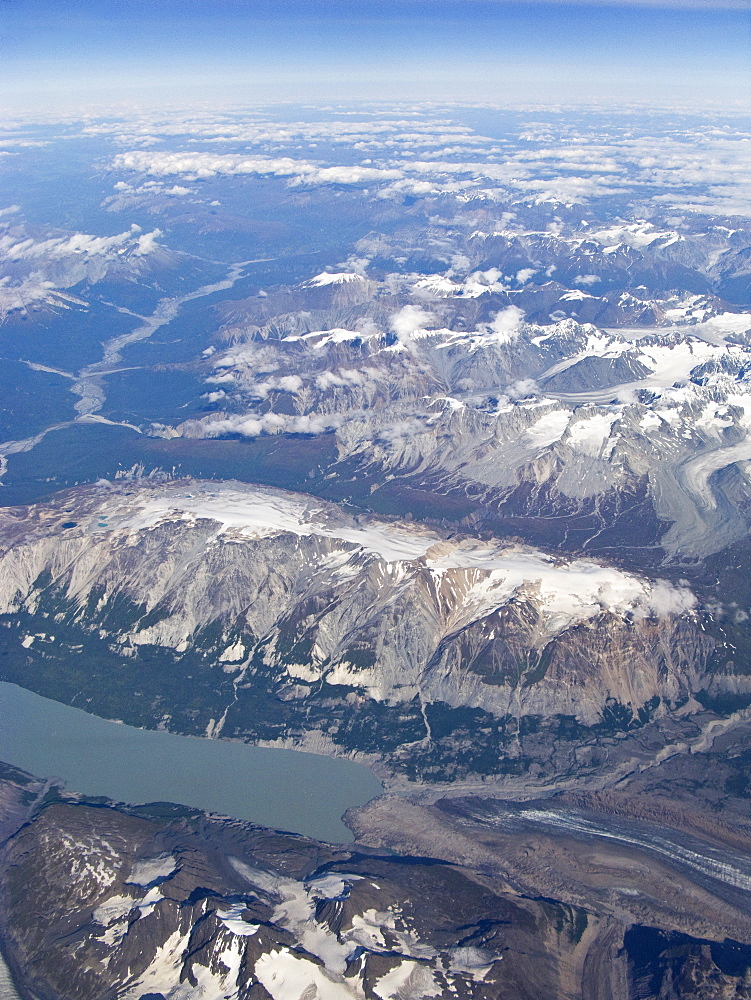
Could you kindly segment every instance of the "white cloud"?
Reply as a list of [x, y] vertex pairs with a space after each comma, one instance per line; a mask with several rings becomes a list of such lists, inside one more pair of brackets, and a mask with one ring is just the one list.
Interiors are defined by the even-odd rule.
[[436, 321], [434, 315], [416, 305], [406, 305], [391, 318], [391, 326], [401, 343], [408, 344], [417, 332], [425, 329]]
[[343, 369], [338, 372], [328, 371], [323, 372], [317, 375], [315, 382], [318, 388], [325, 391], [331, 388], [336, 388], [357, 386], [364, 385], [368, 380], [369, 374], [355, 369]]
[[591, 198], [611, 196], [628, 193], [628, 187], [624, 186], [615, 187], [597, 176], [585, 177], [563, 175], [548, 179], [533, 179], [513, 182], [513, 186], [529, 194], [533, 194], [535, 202], [559, 202], [566, 205], [583, 204]]
[[163, 233], [158, 229], [152, 230], [152, 232], [140, 235], [137, 241], [137, 245], [133, 252], [135, 256], [143, 256], [153, 252], [159, 247], [155, 240]]
[[635, 612], [636, 617], [654, 616], [664, 617], [670, 614], [677, 615], [685, 611], [693, 609], [697, 603], [696, 598], [689, 588], [658, 580], [650, 585], [647, 592], [640, 605]]
[[188, 438], [214, 438], [235, 435], [252, 438], [264, 435], [271, 435], [283, 433], [316, 435], [330, 432], [338, 428], [347, 417], [339, 414], [317, 414], [293, 415], [272, 413], [235, 415], [185, 422], [175, 431], [155, 425], [155, 431], [158, 435], [162, 430], [168, 436], [178, 435]]
[[515, 400], [528, 398], [537, 394], [539, 390], [536, 382], [530, 378], [518, 380], [506, 389], [506, 393], [510, 399]]
[[394, 442], [406, 438], [411, 438], [425, 430], [425, 423], [416, 417], [412, 417], [394, 421], [386, 425], [379, 428], [377, 435], [379, 440], [386, 442]]
[[118, 261], [125, 260], [143, 258], [158, 249], [156, 238], [162, 234], [157, 230], [144, 234], [140, 232], [140, 227], [133, 225], [130, 230], [107, 237], [83, 233], [76, 233], [39, 239], [27, 235], [22, 227], [15, 227], [0, 235], [0, 264], [8, 273], [0, 277], [0, 317], [14, 311], [22, 311], [36, 304], [46, 303], [57, 308], [70, 308], [74, 305], [85, 306], [86, 302], [60, 290], [72, 287], [83, 280], [100, 281]]
[[[198, 115], [172, 122], [117, 123], [118, 136], [132, 135], [135, 146], [153, 134], [191, 136], [188, 143], [243, 143], [248, 153], [189, 150], [179, 152], [133, 149], [116, 155], [113, 165], [153, 177], [180, 176], [193, 179], [240, 175], [285, 177], [289, 184], [370, 186], [373, 197], [384, 198], [478, 195], [490, 199], [519, 195], [532, 203], [557, 202], [570, 205], [586, 203], [589, 199], [620, 194], [645, 197], [645, 188], [660, 188], [668, 203], [682, 189], [674, 203], [702, 213], [726, 209], [728, 214], [747, 214], [744, 201], [751, 162], [751, 146], [746, 135], [707, 123], [681, 131], [673, 123], [657, 124], [653, 135], [634, 135], [627, 124], [611, 123], [593, 132], [579, 132], [576, 125], [529, 126], [519, 135], [522, 145], [515, 149], [513, 140], [493, 141], [463, 124], [436, 118], [429, 108], [415, 109], [411, 118], [364, 117], [351, 120], [298, 123], [238, 120], [233, 116], [215, 118]], [[331, 144], [373, 155], [355, 164], [331, 163]], [[317, 162], [295, 155], [316, 145], [328, 151], [329, 163]], [[688, 192], [687, 186], [699, 186], [702, 190]]]
[[496, 335], [497, 340], [501, 343], [507, 343], [513, 341], [518, 336], [524, 316], [524, 311], [516, 306], [512, 305], [498, 312], [492, 321], [489, 325], [490, 330]]
[[158, 229], [146, 234], [139, 235], [140, 227], [133, 225], [130, 230], [108, 237], [97, 236], [84, 233], [75, 233], [69, 236], [55, 237], [44, 240], [36, 240], [30, 237], [19, 237], [8, 234], [0, 237], [0, 260], [15, 261], [28, 261], [46, 258], [56, 258], [82, 256], [93, 257], [112, 257], [130, 250], [138, 256], [153, 252], [156, 248], [155, 239], [162, 234]]
[[37, 304], [46, 303], [51, 304], [59, 308], [69, 308], [73, 305], [86, 305], [82, 300], [57, 290], [54, 283], [43, 279], [37, 272], [12, 284], [8, 276], [0, 278], [0, 319], [13, 312], [23, 312]]
[[574, 283], [588, 285], [593, 285], [600, 282], [601, 280], [600, 276], [593, 274], [588, 274], [584, 275], [577, 275], [574, 279]]
[[306, 160], [296, 160], [289, 157], [272, 158], [266, 157], [250, 157], [238, 154], [182, 153], [169, 153], [138, 151], [116, 154], [113, 163], [114, 167], [154, 176], [183, 176], [193, 179], [206, 179], [218, 176], [235, 176], [240, 175], [273, 176], [290, 179], [291, 183], [315, 185], [357, 185], [402, 178], [403, 174], [400, 170], [363, 166], [320, 166]]
[[[265, 400], [272, 391], [296, 394], [303, 388], [303, 381], [298, 375], [276, 376], [270, 376], [261, 381], [246, 384], [243, 379], [244, 371], [239, 371], [230, 371], [209, 376], [205, 381], [211, 384], [229, 384], [234, 386], [239, 383], [247, 394], [254, 399]], [[220, 368], [229, 367], [233, 362], [232, 357], [226, 357], [216, 366]]]

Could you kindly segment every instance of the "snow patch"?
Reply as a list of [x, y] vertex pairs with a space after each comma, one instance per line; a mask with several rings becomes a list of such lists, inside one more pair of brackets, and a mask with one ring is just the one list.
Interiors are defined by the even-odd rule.
[[109, 502], [111, 528], [116, 530], [139, 531], [149, 529], [166, 520], [178, 519], [190, 522], [204, 519], [217, 522], [220, 534], [235, 532], [246, 538], [264, 538], [287, 532], [303, 537], [317, 535], [351, 543], [379, 556], [388, 562], [416, 559], [424, 554], [436, 539], [430, 532], [417, 526], [410, 527], [373, 522], [360, 524], [335, 524], [325, 504], [301, 496], [270, 490], [251, 488], [243, 491], [218, 485], [203, 487], [192, 496], [179, 489], [166, 488], [138, 498], [124, 499], [121, 506]]
[[560, 440], [567, 428], [572, 415], [569, 410], [554, 410], [544, 415], [540, 418], [524, 432], [523, 438], [535, 448], [545, 448]]
[[319, 899], [339, 900], [349, 897], [351, 883], [362, 880], [363, 876], [351, 874], [328, 873], [306, 883], [308, 894], [314, 898]]
[[146, 887], [159, 879], [163, 880], [172, 874], [177, 869], [177, 862], [172, 854], [166, 854], [155, 858], [136, 862], [133, 867], [130, 877], [125, 881], [130, 884]]
[[246, 647], [239, 638], [235, 643], [225, 649], [218, 658], [220, 662], [234, 663], [242, 660], [246, 654]]
[[373, 987], [373, 992], [383, 1000], [422, 1000], [429, 997], [440, 996], [443, 991], [437, 984], [431, 970], [417, 962], [406, 960], [397, 965], [382, 977], [378, 981]]
[[122, 921], [136, 905], [136, 901], [131, 897], [117, 894], [111, 897], [97, 907], [92, 914], [92, 919], [96, 922], [106, 927], [115, 922]]
[[243, 903], [232, 904], [227, 910], [216, 910], [217, 916], [232, 934], [242, 937], [252, 936], [256, 934], [260, 925], [249, 922], [243, 919], [242, 915], [248, 907]]
[[567, 442], [572, 449], [593, 458], [602, 457], [603, 447], [610, 436], [612, 426], [617, 418], [617, 414], [609, 413], [594, 413], [570, 425]]
[[341, 976], [335, 977], [316, 964], [304, 958], [292, 955], [287, 947], [261, 955], [255, 965], [255, 975], [274, 1000], [324, 1000], [349, 1000], [362, 994], [354, 982], [351, 987]]

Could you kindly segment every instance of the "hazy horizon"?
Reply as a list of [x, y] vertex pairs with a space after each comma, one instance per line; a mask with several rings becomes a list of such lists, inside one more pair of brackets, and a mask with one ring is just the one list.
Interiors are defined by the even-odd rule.
[[0, 35], [5, 53], [1, 104], [10, 111], [72, 108], [121, 103], [147, 104], [354, 100], [479, 101], [501, 103], [629, 103], [692, 105], [747, 103], [751, 92], [751, 7], [748, 2], [690, 3], [518, 2], [499, 0], [372, 0], [356, 6], [337, 0], [324, 4], [316, 0], [207, 3], [203, 0], [132, 2], [30, 0], [4, 4]]

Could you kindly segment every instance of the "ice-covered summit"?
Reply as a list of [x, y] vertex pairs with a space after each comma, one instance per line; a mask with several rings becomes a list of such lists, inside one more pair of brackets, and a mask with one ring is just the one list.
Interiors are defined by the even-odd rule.
[[303, 283], [308, 287], [323, 287], [333, 285], [342, 285], [367, 281], [362, 275], [354, 272], [339, 272], [335, 273], [323, 272]]

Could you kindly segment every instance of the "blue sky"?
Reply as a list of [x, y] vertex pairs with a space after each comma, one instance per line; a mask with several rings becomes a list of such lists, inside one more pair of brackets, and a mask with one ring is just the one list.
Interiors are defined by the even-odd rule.
[[500, 0], [330, 0], [123, 0], [0, 0], [1, 104], [41, 106], [122, 100], [149, 102], [189, 100], [446, 99], [508, 102], [605, 100], [690, 103], [746, 101], [751, 97], [751, 0], [648, 3], [504, 2]]

